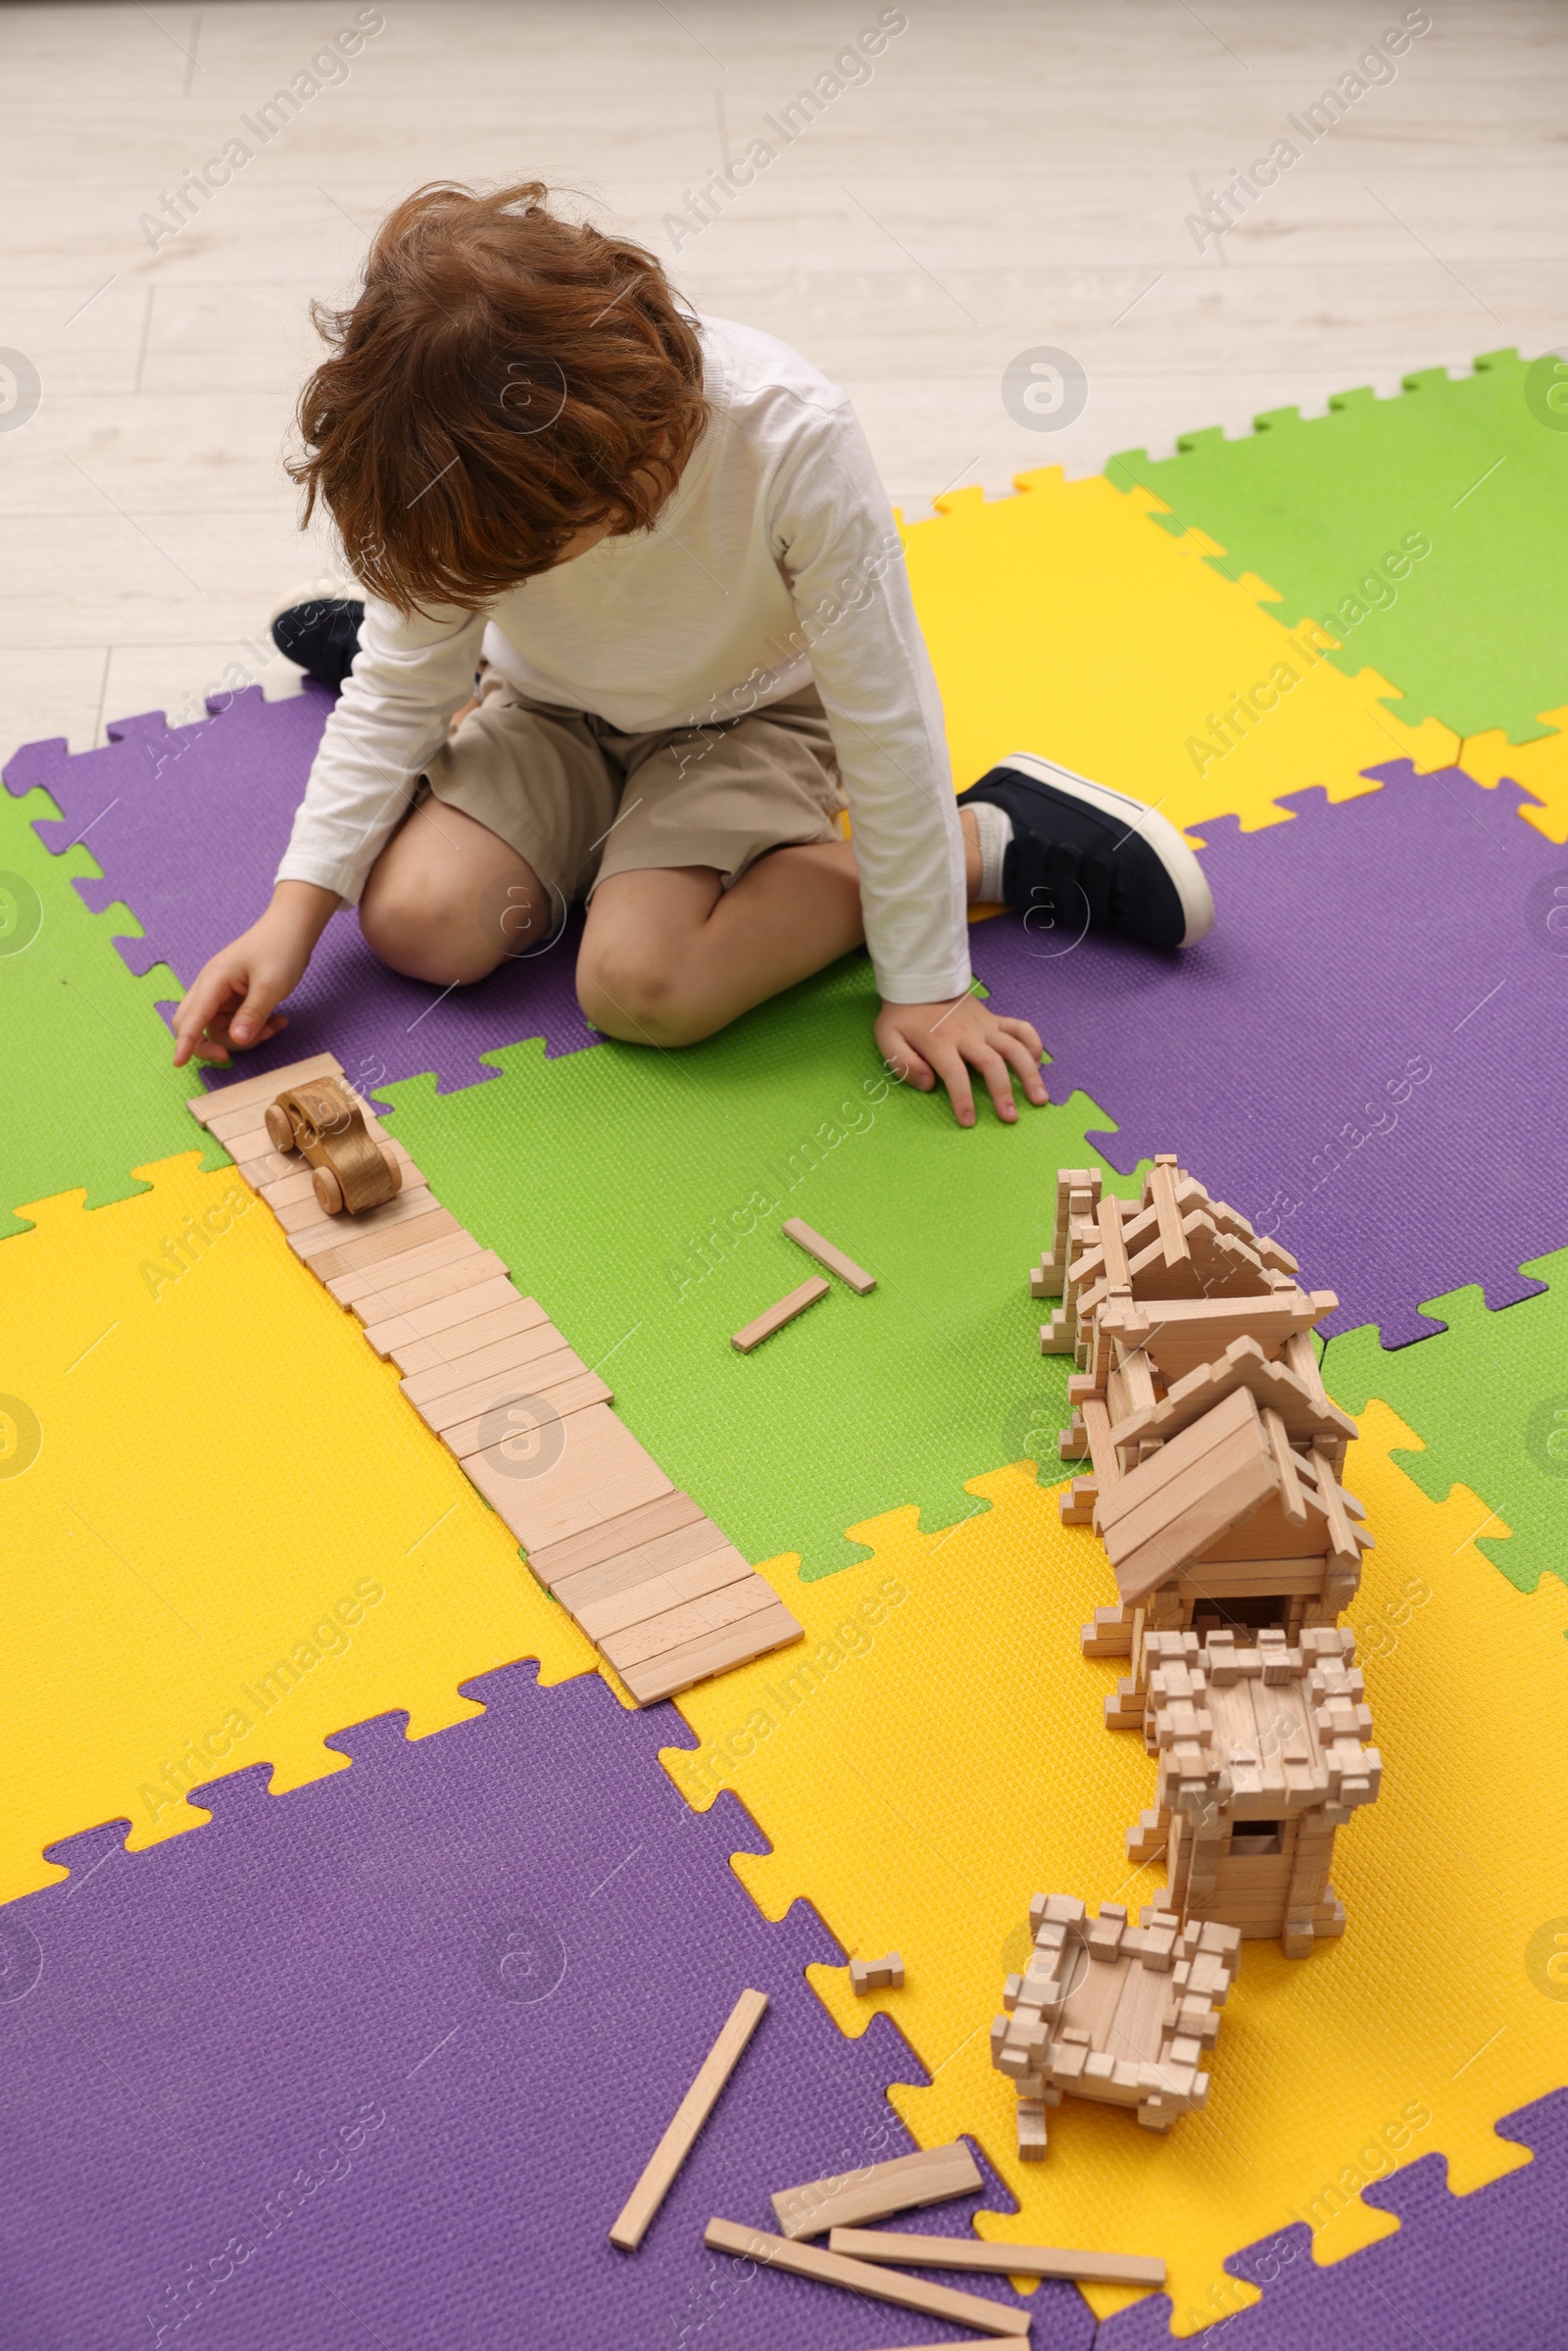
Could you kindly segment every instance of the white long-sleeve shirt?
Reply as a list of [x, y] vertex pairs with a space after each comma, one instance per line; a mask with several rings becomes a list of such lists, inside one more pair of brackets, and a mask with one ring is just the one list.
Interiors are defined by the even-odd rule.
[[368, 599], [355, 667], [327, 723], [277, 878], [313, 882], [356, 903], [373, 862], [407, 807], [410, 785], [444, 740], [451, 715], [468, 699], [479, 653], [524, 694], [596, 713], [625, 731], [647, 731], [729, 719], [815, 683], [824, 706], [851, 814], [868, 948], [883, 1000], [918, 1004], [955, 997], [969, 986], [963, 855], [935, 680], [918, 627], [892, 513], [848, 397], [782, 342], [735, 323], [701, 320], [710, 419], [652, 530], [611, 539], [504, 595], [483, 612], [444, 609], [403, 619], [387, 603]]

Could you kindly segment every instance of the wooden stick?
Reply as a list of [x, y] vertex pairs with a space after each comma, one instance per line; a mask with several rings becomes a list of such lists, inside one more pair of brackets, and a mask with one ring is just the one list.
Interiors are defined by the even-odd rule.
[[705, 2242], [710, 2249], [734, 2254], [814, 2281], [831, 2284], [996, 2335], [1026, 2336], [1030, 2330], [1030, 2314], [1013, 2306], [897, 2275], [884, 2266], [859, 2261], [715, 2218], [705, 2230]]
[[829, 1294], [830, 1284], [819, 1276], [813, 1276], [733, 1336], [732, 1347], [746, 1354], [792, 1319]]
[[786, 1221], [781, 1228], [783, 1234], [846, 1282], [858, 1295], [865, 1295], [876, 1287], [876, 1279], [801, 1219], [795, 1218]]
[[851, 2226], [979, 2191], [985, 2185], [968, 2144], [960, 2140], [778, 2191], [770, 2197], [782, 2233], [793, 2239], [819, 2234], [836, 2226]]
[[1288, 1432], [1282, 1415], [1272, 1407], [1265, 1407], [1260, 1415], [1273, 1458], [1280, 1475], [1283, 1512], [1288, 1521], [1298, 1527], [1306, 1524], [1306, 1506], [1301, 1492], [1297, 1458], [1291, 1448]]
[[611, 2227], [610, 2240], [620, 2249], [631, 2252], [638, 2247], [768, 2005], [767, 1994], [747, 1988], [740, 1996], [623, 2207]]
[[835, 2226], [829, 2236], [830, 2251], [892, 2264], [953, 2269], [996, 2275], [1013, 2275], [1098, 2282], [1158, 2286], [1165, 2282], [1165, 2265], [1161, 2259], [1145, 2257], [897, 2232]]

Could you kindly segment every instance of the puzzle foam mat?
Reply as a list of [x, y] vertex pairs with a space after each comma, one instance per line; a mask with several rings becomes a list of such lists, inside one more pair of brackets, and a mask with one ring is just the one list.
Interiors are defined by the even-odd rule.
[[134, 979], [109, 942], [115, 929], [136, 937], [139, 926], [122, 905], [97, 917], [88, 912], [73, 881], [94, 869], [84, 847], [50, 856], [32, 828], [50, 806], [41, 794], [18, 800], [0, 794], [0, 1011], [4, 1024], [8, 1102], [0, 1127], [0, 1237], [22, 1230], [14, 1205], [76, 1185], [94, 1208], [136, 1188], [128, 1170], [135, 1161], [190, 1148], [191, 1125], [182, 1103], [200, 1085], [195, 1073], [172, 1069], [167, 1034], [154, 1007], [175, 983], [161, 965]]
[[[1497, 2123], [1498, 2136], [1528, 2146], [1535, 2159], [1501, 2180], [1461, 2199], [1445, 2188], [1442, 2157], [1421, 2156], [1391, 2180], [1372, 2180], [1363, 2190], [1366, 2204], [1397, 2216], [1397, 2232], [1329, 2269], [1314, 2265], [1310, 2228], [1298, 2223], [1230, 2258], [1225, 2267], [1236, 2278], [1264, 2289], [1263, 2303], [1226, 2313], [1205, 2334], [1205, 2343], [1223, 2336], [1228, 2351], [1364, 2351], [1367, 2346], [1412, 2345], [1422, 2351], [1517, 2351], [1557, 2340], [1557, 2318], [1568, 2286], [1559, 2219], [1568, 2185], [1568, 2092], [1559, 2091]], [[1097, 2336], [1098, 2351], [1166, 2351], [1168, 2298], [1158, 2294], [1107, 2322]], [[1353, 2192], [1362, 2176], [1348, 2166], [1344, 2193]]]
[[0, 1406], [3, 1611], [8, 1631], [0, 1655], [0, 1891], [9, 1896], [49, 1880], [41, 1848], [85, 1825], [123, 1815], [138, 1845], [194, 1824], [182, 1792], [193, 1782], [267, 1756], [282, 1788], [341, 1767], [320, 1742], [346, 1722], [398, 1705], [425, 1732], [471, 1713], [456, 1687], [466, 1676], [526, 1655], [542, 1659], [547, 1680], [591, 1669], [593, 1651], [520, 1563], [515, 1544], [436, 1439], [411, 1422], [393, 1368], [375, 1360], [353, 1323], [302, 1270], [271, 1219], [227, 1168], [203, 1174], [196, 1151], [138, 1171], [151, 1188], [88, 1214], [77, 1193], [25, 1206], [34, 1228], [4, 1245], [6, 1395]]
[[[496, 1248], [616, 1390], [617, 1410], [790, 1598], [809, 1641], [643, 1718], [618, 1707], [570, 1624], [264, 1216], [221, 1219], [231, 1172], [199, 1164], [157, 1007], [252, 910], [308, 765], [323, 704], [236, 697], [194, 730], [129, 719], [102, 754], [29, 746], [1, 804], [0, 966], [17, 1117], [0, 1137], [1, 1206], [32, 1225], [0, 1247], [0, 1502], [7, 1624], [0, 1998], [17, 2064], [0, 2075], [0, 2133], [21, 2149], [0, 2245], [25, 2351], [123, 2333], [268, 2345], [595, 2339], [866, 2346], [944, 2332], [705, 2254], [707, 2213], [766, 2223], [765, 2189], [875, 2153], [966, 2132], [991, 2164], [986, 2193], [918, 2226], [1162, 2252], [1170, 2297], [1090, 2290], [1109, 2351], [1232, 2328], [1241, 2351], [1374, 2342], [1547, 2343], [1562, 2293], [1538, 2215], [1559, 2201], [1568, 1901], [1552, 1809], [1563, 1780], [1565, 1611], [1553, 1472], [1508, 1449], [1557, 1398], [1562, 1102], [1551, 1047], [1568, 783], [1559, 735], [1530, 732], [1483, 663], [1488, 710], [1431, 716], [1416, 670], [1357, 622], [1331, 648], [1284, 627], [1298, 587], [1219, 507], [1045, 471], [1004, 501], [964, 494], [905, 535], [962, 782], [1024, 744], [1151, 798], [1207, 841], [1221, 928], [1181, 965], [1089, 947], [1059, 958], [1007, 918], [976, 926], [976, 965], [1053, 1047], [1053, 1107], [964, 1135], [879, 1071], [866, 962], [852, 959], [701, 1049], [660, 1056], [591, 1042], [570, 992], [570, 947], [446, 1001], [376, 972], [344, 918], [269, 1060], [335, 1048], [465, 1224]], [[1171, 1149], [1250, 1215], [1298, 1199], [1280, 1235], [1345, 1302], [1329, 1382], [1365, 1413], [1350, 1475], [1378, 1538], [1354, 1622], [1388, 1779], [1342, 1845], [1348, 1937], [1298, 1965], [1252, 1944], [1221, 2031], [1208, 2108], [1163, 2140], [1069, 2102], [1042, 2166], [1019, 2166], [984, 2036], [1037, 1886], [1140, 1901], [1160, 1884], [1119, 1858], [1153, 1767], [1099, 1722], [1112, 1669], [1079, 1658], [1075, 1627], [1112, 1593], [1102, 1554], [1054, 1511], [1069, 1359], [1039, 1357], [1022, 1268], [1041, 1251], [1054, 1167]], [[775, 2005], [642, 2255], [611, 2257], [602, 2231], [743, 1980]], [[842, 1292], [745, 1362], [727, 1335], [805, 1273], [777, 1223], [801, 1213], [879, 1273], [869, 1299]], [[1519, 694], [1557, 725], [1568, 685], [1537, 663], [1536, 576], [1493, 566], [1487, 593], [1520, 621]], [[1386, 1042], [1431, 1059], [1390, 1129], [1359, 1112]], [[1036, 2342], [1081, 2351], [1094, 2320], [1075, 2289], [1031, 2291]], [[844, 1960], [894, 1943], [909, 1965], [906, 1991], [853, 2002]], [[1280, 698], [1250, 727], [1238, 704], [1272, 677]], [[207, 1827], [184, 1793], [220, 1770]], [[1407, 430], [1423, 389], [1376, 423]]]
[[[1110, 2110], [1068, 2099], [1052, 2113], [1046, 2161], [1023, 2165], [1012, 2156], [1012, 2085], [991, 2067], [987, 2033], [1004, 1975], [1027, 1955], [1027, 1903], [1039, 1887], [1136, 1904], [1157, 1895], [1163, 1873], [1127, 1864], [1121, 1836], [1152, 1799], [1154, 1767], [1139, 1739], [1105, 1731], [1100, 1708], [1121, 1666], [1081, 1659], [1076, 1627], [1114, 1596], [1114, 1579], [1092, 1532], [1060, 1527], [1053, 1496], [1016, 1466], [969, 1482], [991, 1509], [935, 1535], [905, 1509], [852, 1530], [872, 1551], [866, 1563], [798, 1592], [808, 1641], [839, 1649], [832, 1663], [768, 1659], [682, 1696], [699, 1751], [664, 1757], [674, 1781], [695, 1803], [732, 1788], [773, 1847], [735, 1866], [769, 1917], [806, 1892], [846, 1949], [901, 1951], [907, 1987], [873, 2000], [896, 2019], [931, 2078], [929, 2087], [893, 2087], [893, 2103], [922, 2145], [972, 2132], [1019, 2203], [1014, 2217], [981, 2214], [979, 2232], [1000, 2241], [1095, 2244], [1113, 2213], [1118, 2245], [1164, 2254], [1178, 2328], [1195, 2332], [1251, 2296], [1224, 2281], [1224, 2256], [1299, 2219], [1315, 2229], [1316, 2259], [1333, 2262], [1387, 2230], [1342, 2184], [1369, 2147], [1388, 2149], [1385, 2166], [1441, 2151], [1461, 2193], [1521, 2161], [1491, 2130], [1497, 2114], [1558, 2086], [1568, 2064], [1568, 2009], [1544, 1972], [1541, 1945], [1567, 1907], [1561, 1859], [1524, 1789], [1560, 1788], [1568, 1760], [1568, 1592], [1551, 1577], [1526, 1598], [1472, 1550], [1486, 1508], [1464, 1487], [1434, 1502], [1387, 1458], [1409, 1434], [1387, 1406], [1371, 1406], [1348, 1471], [1377, 1537], [1349, 1621], [1357, 1631], [1385, 1776], [1382, 1796], [1340, 1837], [1334, 1879], [1349, 1916], [1346, 1936], [1300, 1964], [1250, 1942], [1211, 2055], [1209, 2104], [1162, 2140]], [[844, 1629], [858, 1578], [891, 1578], [908, 1596], [890, 1608], [871, 1654], [856, 1654]], [[842, 1970], [812, 1968], [812, 1981], [849, 2036], [867, 2015]], [[1432, 1934], [1458, 1935], [1463, 1965], [1431, 1965]], [[1089, 2287], [1102, 2313], [1129, 2299], [1123, 2289]], [[1419, 1971], [1419, 1994], [1391, 1999]]]
[[1359, 1414], [1374, 1396], [1388, 1402], [1423, 1434], [1421, 1447], [1397, 1456], [1401, 1467], [1436, 1500], [1460, 1477], [1471, 1483], [1496, 1515], [1476, 1544], [1521, 1592], [1533, 1592], [1543, 1573], [1568, 1577], [1568, 1253], [1563, 1249], [1520, 1267], [1523, 1276], [1548, 1285], [1501, 1313], [1490, 1312], [1474, 1286], [1429, 1301], [1426, 1309], [1446, 1326], [1431, 1345], [1388, 1350], [1369, 1326], [1346, 1332], [1332, 1342], [1323, 1359], [1323, 1375], [1335, 1401]]
[[[157, 712], [117, 722], [104, 749], [73, 757], [61, 739], [26, 745], [7, 765], [4, 776], [13, 794], [44, 787], [62, 813], [37, 828], [48, 847], [85, 839], [107, 879], [82, 881], [81, 896], [95, 910], [123, 896], [135, 906], [146, 933], [127, 940], [122, 952], [137, 973], [159, 958], [180, 976], [160, 994], [178, 996], [211, 955], [244, 929], [267, 901], [332, 698], [310, 683], [299, 697], [269, 705], [258, 688], [210, 699], [211, 720], [171, 730]], [[247, 1060], [253, 1072], [331, 1049], [361, 1088], [434, 1067], [449, 1085], [470, 1085], [486, 1076], [477, 1056], [485, 1048], [526, 1035], [546, 1036], [552, 1051], [576, 1051], [592, 1042], [572, 986], [577, 924], [547, 954], [505, 965], [483, 992], [442, 991], [388, 971], [366, 948], [352, 913], [331, 921], [303, 983], [288, 1004], [288, 1029]], [[192, 871], [192, 843], [220, 840], [222, 855], [203, 863], [198, 886]]]
[[[617, 1410], [673, 1480], [696, 1495], [751, 1559], [768, 1559], [783, 1537], [812, 1577], [853, 1558], [842, 1530], [868, 1511], [916, 1498], [941, 1521], [968, 1510], [961, 1484], [976, 1468], [1030, 1451], [1030, 1432], [1065, 1426], [1065, 1366], [1037, 1352], [1038, 1316], [1022, 1282], [1058, 1160], [1078, 1164], [1102, 1112], [1080, 1095], [1004, 1128], [987, 1113], [968, 1133], [883, 1075], [868, 1045], [876, 1002], [867, 962], [858, 957], [727, 1033], [676, 1057], [609, 1042], [592, 1053], [549, 1061], [535, 1044], [496, 1053], [500, 1082], [440, 1097], [429, 1078], [384, 1088], [393, 1126], [458, 1221], [504, 1253], [614, 1389]], [[741, 1361], [729, 1336], [813, 1269], [778, 1227], [800, 1215], [878, 1275], [877, 1291], [858, 1298], [841, 1285], [785, 1336]]]
[[[768, 2193], [832, 2166], [882, 2161], [910, 2147], [881, 2089], [910, 2063], [889, 2025], [847, 2047], [808, 1988], [802, 1969], [837, 1952], [808, 1908], [770, 1928], [734, 1879], [727, 1856], [756, 1840], [732, 1801], [700, 1818], [683, 1805], [656, 1764], [657, 1719], [625, 1717], [597, 1676], [543, 1693], [521, 1666], [471, 1687], [477, 1718], [411, 1745], [399, 1717], [362, 1724], [333, 1742], [354, 1763], [333, 1780], [276, 1799], [254, 1768], [203, 1790], [214, 1825], [146, 1853], [126, 1856], [113, 1828], [74, 1838], [55, 1853], [72, 1875], [0, 1915], [11, 1984], [34, 1981], [6, 2012], [8, 2351], [184, 2338], [263, 2351], [520, 2342], [564, 2351], [597, 2342], [855, 2351], [887, 2341], [887, 2315], [856, 2299], [705, 2252], [700, 2232], [711, 2213], [769, 2223]], [[710, 2128], [637, 2255], [611, 2249], [610, 2222], [743, 1984], [767, 1991], [771, 2004]], [[1073, 2288], [1058, 2283], [1033, 2298], [1039, 2351], [1086, 2351], [1091, 2317]], [[937, 2219], [943, 2230], [966, 2229], [973, 2198]], [[942, 2330], [897, 2319], [901, 2341], [925, 2342]], [[1013, 2301], [1001, 2279], [975, 2290]]]
[[[1152, 526], [1167, 510], [1146, 490], [1115, 491], [1102, 475], [1067, 482], [1058, 467], [1020, 475], [1017, 496], [993, 501], [970, 489], [938, 500], [939, 517], [905, 531], [910, 581], [945, 701], [955, 775], [961, 788], [1008, 753], [1028, 748], [1153, 805], [1181, 826], [1228, 813], [1249, 829], [1278, 821], [1284, 796], [1320, 785], [1335, 802], [1376, 788], [1363, 771], [1404, 757], [1423, 769], [1448, 765], [1458, 753], [1458, 736], [1435, 720], [1412, 723], [1394, 686], [1370, 667], [1346, 677], [1311, 637], [1292, 638], [1270, 608], [1271, 586], [1249, 573], [1232, 582], [1212, 566], [1218, 543], [1197, 527], [1176, 535]], [[1238, 697], [1251, 695], [1268, 709], [1236, 718]]]
[[1056, 1057], [1046, 1074], [1053, 1089], [1083, 1088], [1118, 1121], [1114, 1136], [1092, 1135], [1089, 1150], [1125, 1171], [1156, 1150], [1175, 1151], [1209, 1189], [1281, 1242], [1342, 1303], [1325, 1332], [1373, 1319], [1392, 1347], [1432, 1329], [1419, 1300], [1478, 1280], [1494, 1307], [1529, 1293], [1518, 1266], [1568, 1234], [1568, 1067], [1559, 1043], [1568, 1017], [1568, 964], [1545, 926], [1562, 856], [1505, 813], [1510, 785], [1489, 799], [1458, 770], [1418, 777], [1400, 762], [1381, 770], [1382, 787], [1331, 810], [1320, 793], [1298, 796], [1292, 822], [1242, 835], [1231, 820], [1202, 827], [1217, 915], [1210, 938], [1179, 955], [1131, 952], [1066, 918], [1050, 929], [1009, 920], [973, 926], [973, 965], [997, 1001], [1031, 1017]]
[[1436, 719], [1465, 737], [1499, 728], [1516, 742], [1541, 734], [1544, 710], [1564, 700], [1564, 655], [1559, 616], [1568, 594], [1568, 554], [1560, 524], [1568, 479], [1568, 417], [1547, 405], [1544, 395], [1564, 371], [1551, 355], [1528, 365], [1511, 349], [1480, 356], [1471, 374], [1451, 379], [1442, 367], [1415, 370], [1393, 400], [1363, 388], [1334, 396], [1325, 416], [1305, 421], [1292, 407], [1260, 415], [1250, 435], [1229, 440], [1219, 428], [1184, 435], [1173, 458], [1152, 463], [1143, 451], [1124, 452], [1106, 466], [1110, 481], [1153, 493], [1171, 509], [1171, 528], [1198, 525], [1217, 541], [1216, 558], [1231, 574], [1260, 573], [1280, 597], [1278, 617], [1290, 629], [1310, 618], [1342, 639], [1331, 659], [1350, 676], [1371, 665], [1398, 684], [1407, 720]]

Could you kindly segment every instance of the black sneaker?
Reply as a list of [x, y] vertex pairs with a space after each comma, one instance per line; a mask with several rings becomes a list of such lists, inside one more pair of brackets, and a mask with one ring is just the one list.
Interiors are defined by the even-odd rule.
[[365, 609], [363, 601], [318, 597], [291, 606], [276, 614], [271, 623], [272, 640], [280, 653], [307, 672], [308, 676], [336, 693], [350, 672], [357, 650]]
[[1175, 826], [1152, 808], [1033, 754], [1012, 754], [958, 797], [958, 807], [984, 801], [1000, 806], [1012, 820], [1013, 836], [1004, 856], [1003, 885], [1005, 905], [1066, 933], [1095, 927], [1157, 948], [1189, 947], [1206, 935], [1213, 922], [1212, 897], [1197, 857]]

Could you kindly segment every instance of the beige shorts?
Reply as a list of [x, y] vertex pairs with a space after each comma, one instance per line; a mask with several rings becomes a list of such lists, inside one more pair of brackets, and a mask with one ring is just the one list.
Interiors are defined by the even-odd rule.
[[555, 898], [576, 904], [612, 873], [694, 865], [716, 868], [727, 888], [758, 858], [774, 848], [841, 838], [845, 804], [825, 714], [814, 686], [731, 721], [625, 733], [595, 714], [531, 700], [488, 669], [480, 673], [480, 703], [431, 760], [423, 780], [435, 797], [481, 822], [523, 857]]

